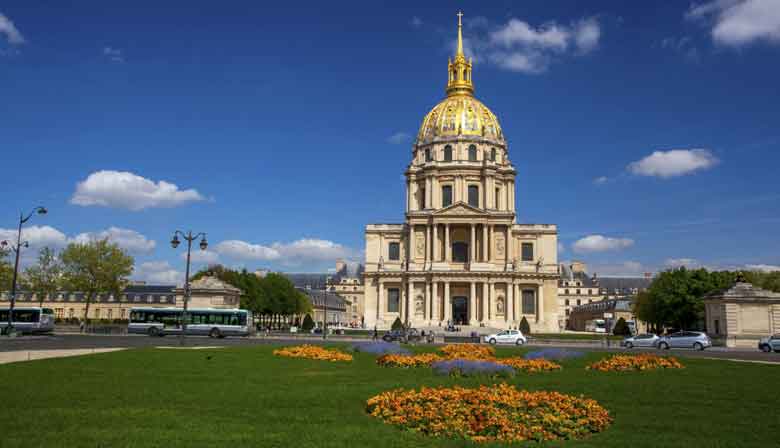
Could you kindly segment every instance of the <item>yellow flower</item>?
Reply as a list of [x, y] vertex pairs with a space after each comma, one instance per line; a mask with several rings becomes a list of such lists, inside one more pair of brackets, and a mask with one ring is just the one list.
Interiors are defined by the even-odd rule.
[[619, 354], [598, 361], [586, 366], [586, 369], [606, 372], [609, 371], [642, 371], [661, 368], [666, 369], [681, 369], [685, 367], [674, 357], [662, 357], [651, 354], [627, 355]]
[[353, 359], [352, 355], [341, 352], [335, 349], [331, 350], [318, 346], [310, 345], [306, 344], [306, 345], [295, 346], [274, 350], [273, 354], [277, 356], [323, 360], [334, 362], [341, 361], [352, 361]]

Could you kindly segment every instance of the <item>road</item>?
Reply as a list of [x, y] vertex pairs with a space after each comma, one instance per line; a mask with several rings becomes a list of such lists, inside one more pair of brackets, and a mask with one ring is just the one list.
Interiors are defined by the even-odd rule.
[[[156, 338], [140, 335], [99, 335], [56, 334], [52, 335], [26, 336], [14, 338], [0, 338], [0, 352], [19, 351], [88, 349], [109, 348], [135, 348], [165, 346], [179, 346], [179, 338], [175, 336]], [[772, 362], [780, 364], [780, 353], [764, 353], [757, 350], [733, 349], [716, 347], [702, 351], [675, 349], [661, 352], [654, 349], [633, 349], [632, 353], [649, 352], [681, 356], [747, 361]], [[271, 337], [253, 337], [212, 339], [207, 337], [189, 336], [185, 339], [185, 346], [244, 346], [264, 344], [279, 344], [322, 343], [322, 339], [311, 337], [289, 337], [272, 335]], [[609, 348], [579, 343], [546, 344], [529, 344], [528, 347], [563, 347], [586, 351], [604, 351], [619, 352], [628, 350], [614, 347]], [[359, 339], [339, 337], [328, 339], [330, 343], [341, 342], [351, 342]]]

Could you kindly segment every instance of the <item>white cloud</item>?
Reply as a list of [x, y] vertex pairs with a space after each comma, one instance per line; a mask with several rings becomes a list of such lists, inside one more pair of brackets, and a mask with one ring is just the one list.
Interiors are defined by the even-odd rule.
[[557, 250], [559, 254], [564, 253], [565, 251], [565, 246], [563, 242], [558, 242], [557, 246]]
[[111, 61], [117, 63], [121, 63], [125, 62], [122, 50], [108, 46], [103, 48], [103, 55]]
[[397, 132], [389, 137], [387, 140], [389, 144], [402, 144], [408, 141], [411, 137], [408, 133], [402, 132]]
[[416, 28], [420, 28], [424, 23], [422, 19], [421, 18], [417, 16], [413, 16], [410, 22], [411, 25]]
[[569, 25], [563, 25], [552, 21], [536, 27], [523, 20], [512, 18], [504, 25], [491, 29], [487, 25], [488, 31], [485, 37], [474, 32], [464, 44], [465, 51], [479, 60], [481, 55], [490, 62], [508, 70], [532, 74], [542, 73], [556, 60], [569, 53], [586, 54], [597, 48], [601, 37], [601, 27], [596, 17], [582, 18]]
[[149, 261], [136, 266], [133, 275], [134, 279], [142, 280], [154, 284], [159, 284], [178, 285], [182, 283], [184, 279], [184, 273], [175, 269], [166, 261]]
[[203, 196], [194, 189], [180, 190], [177, 185], [164, 181], [155, 182], [132, 173], [107, 170], [103, 170], [92, 173], [83, 181], [78, 183], [70, 203], [83, 206], [100, 206], [129, 209], [135, 211], [156, 207], [175, 207], [189, 202], [205, 200]]
[[698, 260], [690, 258], [671, 258], [666, 260], [665, 260], [664, 264], [666, 267], [673, 268], [685, 267], [691, 269], [699, 268], [703, 266]]
[[227, 240], [216, 245], [215, 251], [222, 256], [239, 260], [275, 261], [288, 266], [299, 266], [304, 264], [331, 261], [341, 258], [350, 259], [356, 255], [353, 251], [343, 245], [326, 240], [316, 239], [300, 239], [289, 243], [276, 242], [268, 246], [237, 240]]
[[156, 242], [148, 238], [136, 231], [128, 229], [124, 229], [113, 226], [107, 229], [97, 232], [88, 232], [82, 233], [73, 238], [73, 242], [84, 243], [91, 241], [99, 240], [107, 238], [111, 242], [116, 244], [122, 248], [132, 252], [147, 253], [152, 251], [156, 247]]
[[[193, 248], [191, 255], [191, 262], [197, 262], [201, 263], [212, 264], [218, 262], [219, 258], [219, 253], [209, 250], [202, 250]], [[181, 254], [181, 258], [186, 261], [186, 252]]]
[[594, 184], [598, 185], [602, 185], [608, 182], [609, 178], [606, 176], [602, 176], [595, 178], [593, 181]]
[[759, 41], [765, 41], [776, 44], [780, 43], [780, 0], [717, 0], [692, 6], [686, 14], [687, 18], [707, 22], [711, 27], [711, 38], [718, 44], [735, 47], [739, 47]]
[[598, 274], [598, 276], [640, 276], [647, 272], [650, 272], [651, 270], [638, 261], [626, 261], [617, 263], [599, 264], [593, 265], [590, 270], [594, 273]]
[[25, 43], [25, 39], [19, 31], [14, 24], [8, 17], [1, 13], [0, 14], [0, 35], [5, 35], [6, 39], [9, 44], [17, 45]]
[[757, 264], [749, 264], [745, 265], [746, 270], [767, 272], [780, 271], [780, 265]]
[[[22, 228], [22, 242], [27, 241], [31, 249], [39, 249], [44, 247], [59, 248], [63, 247], [67, 244], [68, 240], [65, 234], [50, 226], [46, 225], [41, 226], [35, 225]], [[0, 228], [0, 241], [4, 240], [11, 244], [16, 245], [17, 237], [17, 229], [4, 229]]]
[[626, 238], [613, 238], [600, 235], [589, 235], [578, 240], [571, 246], [575, 253], [588, 253], [619, 250], [624, 249], [633, 245], [634, 244], [634, 240]]
[[692, 173], [697, 171], [711, 168], [718, 164], [719, 160], [707, 149], [675, 149], [667, 151], [655, 151], [650, 155], [640, 160], [630, 163], [627, 168], [633, 174], [645, 176], [654, 176], [664, 178], [674, 177]]

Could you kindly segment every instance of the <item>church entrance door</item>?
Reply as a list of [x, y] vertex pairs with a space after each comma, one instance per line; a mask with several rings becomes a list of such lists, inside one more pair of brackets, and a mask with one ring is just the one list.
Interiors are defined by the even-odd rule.
[[453, 323], [456, 325], [468, 325], [468, 297], [452, 297], [452, 311]]

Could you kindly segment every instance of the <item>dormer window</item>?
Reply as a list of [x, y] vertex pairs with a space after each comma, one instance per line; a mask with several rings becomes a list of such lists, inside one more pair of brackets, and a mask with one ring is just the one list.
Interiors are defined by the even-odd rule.
[[492, 148], [491, 151], [491, 161], [495, 162], [496, 160], [496, 155], [497, 153], [495, 148]]
[[452, 160], [452, 148], [450, 145], [446, 145], [444, 149], [444, 161], [447, 162], [451, 162]]
[[426, 148], [428, 149], [425, 149], [425, 160], [426, 162], [430, 162], [432, 161], [430, 148]]

